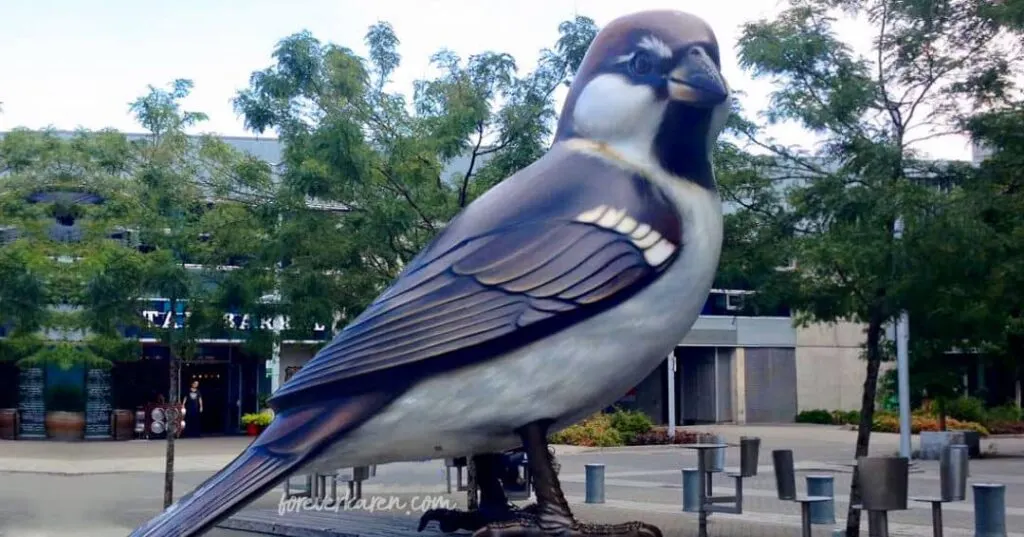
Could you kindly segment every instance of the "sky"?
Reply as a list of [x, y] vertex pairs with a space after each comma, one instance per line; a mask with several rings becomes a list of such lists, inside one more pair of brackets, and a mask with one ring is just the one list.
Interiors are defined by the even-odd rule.
[[[393, 77], [392, 89], [410, 93], [414, 80], [430, 76], [429, 56], [444, 47], [464, 56], [489, 50], [512, 53], [521, 69], [531, 69], [541, 49], [555, 44], [558, 23], [579, 14], [591, 17], [600, 26], [619, 16], [643, 9], [668, 8], [688, 11], [705, 19], [716, 32], [722, 50], [723, 72], [732, 87], [743, 91], [742, 105], [749, 113], [765, 109], [772, 82], [754, 79], [739, 68], [734, 49], [740, 26], [746, 21], [770, 16], [782, 7], [776, 0], [716, 0], [699, 2], [680, 0], [293, 0], [287, 3], [281, 0], [178, 0], [171, 2], [145, 2], [118, 0], [0, 0], [0, 132], [19, 127], [70, 130], [112, 128], [136, 133], [141, 130], [128, 112], [128, 103], [146, 92], [148, 85], [164, 86], [176, 78], [192, 79], [196, 87], [183, 104], [186, 110], [205, 112], [210, 119], [192, 130], [230, 136], [251, 136], [233, 110], [230, 99], [247, 84], [251, 72], [270, 66], [274, 46], [281, 38], [306, 29], [323, 42], [332, 42], [365, 53], [363, 38], [369, 25], [382, 20], [392, 24], [401, 43], [402, 66]], [[952, 136], [929, 141], [918, 148], [932, 157], [970, 160], [970, 146], [965, 138]], [[771, 133], [779, 142], [810, 147], [816, 139], [793, 124], [772, 129]], [[838, 34], [866, 53], [870, 35], [857, 20], [841, 23]]]

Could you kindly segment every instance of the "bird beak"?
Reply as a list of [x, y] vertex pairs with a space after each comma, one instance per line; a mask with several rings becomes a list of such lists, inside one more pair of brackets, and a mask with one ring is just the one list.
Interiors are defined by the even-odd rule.
[[696, 107], [714, 107], [725, 101], [728, 96], [728, 89], [724, 80], [710, 57], [701, 49], [697, 48], [686, 54], [680, 65], [669, 73], [668, 85], [670, 98]]

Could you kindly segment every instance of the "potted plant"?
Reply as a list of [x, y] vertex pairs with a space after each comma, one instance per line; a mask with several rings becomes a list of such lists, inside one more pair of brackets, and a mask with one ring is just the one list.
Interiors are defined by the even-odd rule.
[[256, 413], [246, 413], [241, 418], [241, 422], [246, 428], [246, 432], [248, 436], [256, 436], [259, 434], [258, 427], [256, 421], [258, 414]]
[[246, 431], [248, 436], [257, 436], [271, 423], [273, 416], [269, 411], [265, 410], [258, 413], [252, 413], [243, 415], [241, 419], [242, 424], [246, 426]]
[[47, 434], [51, 439], [64, 441], [81, 440], [84, 436], [85, 426], [84, 403], [83, 391], [80, 387], [72, 385], [55, 385], [48, 390], [46, 400], [46, 413], [45, 422]]

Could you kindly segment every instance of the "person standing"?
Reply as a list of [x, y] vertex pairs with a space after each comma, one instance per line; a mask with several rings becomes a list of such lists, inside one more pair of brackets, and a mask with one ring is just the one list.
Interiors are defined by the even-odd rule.
[[199, 381], [193, 380], [189, 391], [184, 398], [183, 405], [185, 409], [185, 436], [190, 437], [199, 437], [201, 430], [201, 415], [203, 411], [203, 401], [201, 393], [199, 389]]

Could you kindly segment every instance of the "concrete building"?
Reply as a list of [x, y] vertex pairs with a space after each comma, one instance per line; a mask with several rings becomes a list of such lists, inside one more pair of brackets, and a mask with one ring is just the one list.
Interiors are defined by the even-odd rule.
[[[745, 310], [742, 298], [750, 291], [714, 289], [692, 331], [658, 369], [622, 399], [621, 404], [644, 410], [660, 423], [668, 423], [670, 414], [678, 424], [731, 422], [742, 423], [790, 422], [800, 410], [815, 409], [858, 409], [865, 367], [860, 357], [861, 327], [851, 324], [796, 328], [791, 312], [784, 308], [766, 315], [754, 315]], [[258, 399], [286, 380], [315, 354], [315, 347], [334, 336], [328, 326], [317, 327], [315, 340], [301, 341], [285, 340], [272, 356], [247, 356], [238, 335], [201, 341], [200, 358], [182, 370], [181, 386], [193, 379], [202, 379], [207, 402], [217, 400], [209, 428], [211, 432], [239, 432], [241, 414], [257, 410]], [[184, 319], [184, 306], [171, 313], [166, 299], [154, 296], [140, 311], [139, 328], [130, 334], [144, 344], [144, 360], [116, 367], [113, 381], [138, 389], [121, 398], [121, 408], [133, 408], [153, 385], [166, 391], [167, 349], [143, 328], [149, 324], [180, 325]], [[222, 140], [281, 169], [282, 147], [276, 139], [226, 137]], [[445, 178], [464, 173], [468, 159], [454, 159], [443, 173]], [[225, 312], [225, 318], [239, 326], [252, 322], [244, 312]], [[345, 208], [310, 200], [310, 205], [323, 210], [341, 210]], [[13, 237], [11, 230], [0, 229], [0, 241]]]

